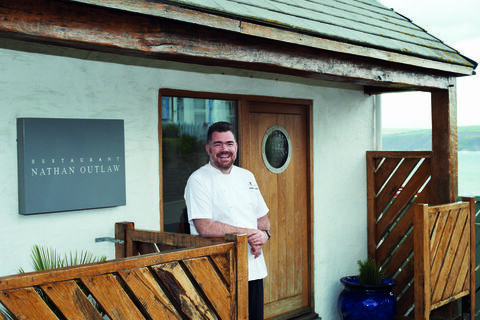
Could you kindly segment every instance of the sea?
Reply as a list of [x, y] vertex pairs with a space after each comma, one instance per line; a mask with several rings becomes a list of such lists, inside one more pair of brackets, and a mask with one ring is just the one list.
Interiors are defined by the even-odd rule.
[[458, 182], [459, 196], [475, 196], [480, 197], [480, 151], [458, 151]]

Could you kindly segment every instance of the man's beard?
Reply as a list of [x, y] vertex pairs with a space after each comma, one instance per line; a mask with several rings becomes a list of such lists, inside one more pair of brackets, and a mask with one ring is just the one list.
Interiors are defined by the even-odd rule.
[[[215, 157], [211, 157], [211, 161], [213, 162], [216, 167], [224, 169], [228, 169], [232, 167], [235, 160], [235, 156], [233, 153], [229, 152], [221, 152], [217, 154], [216, 153]], [[221, 158], [222, 155], [227, 155], [229, 156], [229, 160], [227, 161], [222, 161]]]

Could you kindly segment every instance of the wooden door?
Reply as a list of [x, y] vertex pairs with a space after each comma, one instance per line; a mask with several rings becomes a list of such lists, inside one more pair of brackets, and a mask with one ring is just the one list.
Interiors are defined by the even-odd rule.
[[[263, 196], [270, 210], [269, 214], [272, 236], [270, 241], [263, 247], [268, 269], [268, 275], [264, 282], [265, 288], [265, 318], [272, 318], [288, 315], [295, 316], [312, 313], [312, 268], [311, 249], [312, 245], [311, 218], [311, 198], [310, 175], [309, 170], [311, 161], [308, 117], [310, 105], [306, 104], [293, 104], [249, 101], [241, 105], [239, 153], [241, 157], [241, 165], [254, 173]], [[285, 170], [280, 173], [275, 173], [269, 170], [262, 157], [262, 143], [265, 133], [274, 126], [279, 126], [284, 129], [290, 139], [291, 155], [289, 163]]]

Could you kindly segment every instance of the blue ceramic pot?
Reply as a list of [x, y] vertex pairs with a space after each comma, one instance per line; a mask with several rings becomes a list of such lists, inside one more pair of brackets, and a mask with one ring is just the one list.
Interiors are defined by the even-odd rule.
[[393, 320], [396, 313], [397, 301], [391, 290], [393, 286], [397, 284], [396, 279], [387, 278], [383, 280], [382, 284], [378, 285], [361, 285], [356, 276], [348, 276], [340, 279], [340, 282], [344, 285], [344, 289], [340, 294], [338, 298], [337, 308], [343, 320]]

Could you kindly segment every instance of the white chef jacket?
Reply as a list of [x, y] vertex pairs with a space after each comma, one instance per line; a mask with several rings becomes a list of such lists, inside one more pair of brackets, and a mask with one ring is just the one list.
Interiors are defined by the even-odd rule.
[[[200, 168], [191, 175], [188, 180], [184, 195], [187, 207], [191, 234], [198, 235], [192, 219], [210, 219], [237, 227], [257, 229], [257, 219], [268, 213], [268, 208], [260, 192], [253, 174], [249, 171], [240, 167], [234, 166], [229, 174], [225, 174], [208, 163]], [[249, 245], [248, 262], [248, 271], [249, 281], [265, 278], [267, 274], [267, 270], [263, 254], [256, 258], [250, 251]]]

